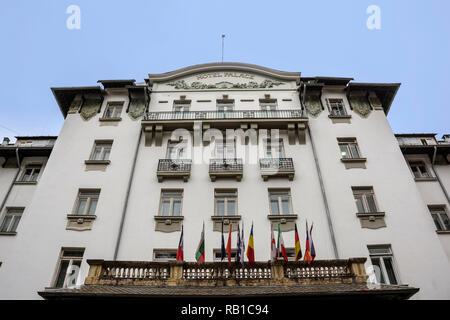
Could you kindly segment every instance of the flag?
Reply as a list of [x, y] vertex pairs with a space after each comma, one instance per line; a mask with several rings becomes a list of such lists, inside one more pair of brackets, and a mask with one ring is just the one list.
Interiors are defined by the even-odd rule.
[[203, 222], [203, 227], [201, 235], [201, 237], [196, 253], [196, 258], [197, 262], [205, 262], [205, 248], [204, 229], [204, 224]]
[[226, 250], [228, 256], [228, 260], [230, 267], [231, 265], [231, 242], [232, 228], [232, 224], [230, 221], [230, 227], [228, 240]]
[[241, 241], [240, 228], [238, 223], [237, 236], [237, 244], [236, 249], [235, 262], [237, 262], [237, 263], [241, 261]]
[[250, 265], [254, 264], [255, 260], [254, 255], [254, 248], [253, 231], [253, 222], [252, 224], [251, 231], [247, 248], [247, 254], [246, 254]]
[[307, 221], [306, 222], [306, 242], [305, 247], [306, 245], [305, 251], [304, 260], [308, 262], [308, 264], [310, 264], [312, 260], [312, 258], [310, 250], [309, 233]]
[[[287, 262], [288, 262], [288, 260], [285, 245], [284, 247], [284, 243], [281, 230], [280, 224], [278, 224], [278, 237], [277, 252], [277, 256], [281, 251], [284, 261]], [[278, 259], [278, 256], [277, 257]]]
[[314, 261], [316, 254], [315, 250], [312, 236], [313, 225], [312, 223], [310, 230], [310, 239], [311, 243], [310, 244], [310, 252], [312, 259], [312, 261]]
[[297, 226], [295, 223], [295, 261], [299, 261], [302, 257], [302, 252], [300, 243], [299, 236], [297, 228]]
[[221, 243], [221, 260], [222, 262], [225, 257], [226, 255], [224, 240], [223, 227], [223, 218], [222, 220], [222, 226]]
[[244, 267], [245, 258], [244, 256], [245, 248], [244, 231], [244, 223], [242, 223], [241, 235], [240, 242], [240, 258], [242, 266]]
[[273, 231], [272, 229], [271, 231], [271, 261], [276, 261], [277, 259], [277, 250], [274, 236]]
[[183, 245], [184, 247], [183, 238], [183, 224], [182, 227], [179, 243], [176, 258], [177, 261], [184, 261], [184, 256]]

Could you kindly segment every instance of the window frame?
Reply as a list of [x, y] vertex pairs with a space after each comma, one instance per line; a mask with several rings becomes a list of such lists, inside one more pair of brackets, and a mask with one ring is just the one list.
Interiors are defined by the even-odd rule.
[[[5, 207], [4, 213], [2, 214], [1, 218], [0, 229], [0, 233], [16, 234], [21, 219], [25, 210], [25, 207]], [[12, 217], [6, 226], [5, 230], [2, 230], [5, 223], [5, 221], [8, 216]], [[15, 210], [20, 211], [22, 212], [9, 212]], [[11, 230], [12, 226], [14, 226], [15, 223], [15, 229]], [[14, 222], [17, 220], [17, 223]]]
[[[163, 262], [176, 261], [177, 249], [161, 248], [155, 248], [154, 250], [153, 248], [153, 253], [152, 257], [153, 261], [158, 262]], [[160, 253], [165, 254], [163, 253], [168, 253], [168, 255], [172, 255], [175, 257], [171, 258], [156, 258], [157, 254], [162, 254]]]
[[[391, 263], [393, 276], [395, 281], [392, 285], [400, 285], [400, 280], [396, 265], [391, 245], [375, 245], [373, 246], [368, 246], [369, 255], [372, 266], [374, 266], [373, 259], [379, 259], [380, 265], [380, 270], [382, 278], [385, 278], [383, 283], [381, 278], [376, 280], [381, 284], [391, 285], [391, 280], [388, 273], [386, 268], [385, 259], [389, 259]], [[376, 250], [385, 249], [389, 251], [389, 252], [374, 253], [370, 250]]]
[[[180, 160], [187, 159], [186, 154], [187, 156], [187, 142], [181, 138], [182, 139], [176, 140], [169, 139], [167, 142], [166, 155], [166, 159], [176, 160]], [[172, 149], [177, 149], [176, 158], [171, 158], [171, 150], [174, 150]], [[176, 144], [174, 145], [171, 144]], [[180, 154], [181, 151], [181, 156]]]
[[[221, 262], [221, 250], [220, 248], [217, 248], [213, 249], [213, 262]], [[237, 249], [235, 248], [233, 249], [232, 247], [231, 252], [231, 261], [235, 261]], [[227, 256], [223, 261], [228, 261], [228, 260]]]
[[[362, 158], [361, 153], [361, 149], [360, 151], [359, 145], [356, 138], [338, 138], [338, 144], [341, 155], [341, 159], [360, 159]], [[342, 147], [346, 148], [347, 155], [350, 155], [350, 157], [344, 157], [343, 154]], [[354, 155], [351, 146], [352, 145], [354, 146], [357, 153], [357, 156]]]
[[[280, 216], [287, 215], [293, 215], [294, 213], [292, 201], [291, 191], [290, 188], [282, 189], [277, 189], [271, 188], [268, 190], [269, 202], [269, 209], [270, 215], [282, 215]], [[285, 213], [283, 209], [283, 199], [288, 199], [289, 209], [290, 213]], [[278, 209], [279, 213], [274, 213], [272, 209], [272, 202], [273, 198], [277, 200]], [[281, 193], [285, 193], [286, 194], [281, 194]]]
[[[89, 159], [91, 161], [110, 161], [111, 151], [112, 153], [113, 140], [95, 140], [94, 143]], [[106, 145], [101, 147], [99, 159], [94, 159], [94, 155], [96, 154], [96, 150], [99, 145]], [[108, 157], [109, 158], [105, 159], [104, 158], [105, 149], [108, 149], [109, 147], [109, 152]], [[105, 146], [108, 145], [110, 146]]]
[[[183, 202], [184, 190], [182, 189], [162, 189], [161, 192], [160, 197], [160, 201], [158, 213], [158, 216], [167, 217], [181, 217], [183, 212]], [[169, 199], [169, 215], [163, 215], [163, 204], [164, 200], [166, 200]], [[174, 207], [174, 203], [176, 200], [180, 200], [180, 210], [179, 215], [173, 215], [174, 211], [173, 209]], [[164, 195], [164, 193], [177, 193], [181, 194], [179, 196], [175, 195]]]
[[[360, 214], [365, 214], [369, 215], [371, 214], [380, 212], [379, 206], [376, 198], [374, 189], [372, 188], [374, 187], [352, 187], [353, 197], [354, 195], [355, 204], [357, 208], [357, 213]], [[371, 195], [373, 199], [373, 201], [376, 211], [372, 211], [370, 210], [370, 206], [367, 200], [367, 194]], [[365, 212], [360, 212], [358, 207], [356, 195], [361, 195], [362, 203], [364, 211]], [[364, 191], [370, 191], [368, 192], [362, 192]]]
[[[83, 260], [84, 256], [85, 248], [69, 248], [63, 247], [60, 251], [57, 262], [56, 268], [52, 282], [52, 288], [68, 288], [68, 282], [67, 284], [68, 278], [67, 271], [73, 266], [75, 261], [80, 263], [80, 270]], [[57, 287], [59, 277], [62, 270], [62, 265], [63, 261], [69, 261], [69, 265], [67, 266], [66, 273], [63, 283], [61, 287]], [[66, 252], [79, 252], [82, 254], [76, 257], [66, 256], [63, 254]], [[80, 273], [78, 273], [76, 278], [78, 279]]]
[[[264, 139], [264, 156], [267, 158], [274, 159], [278, 159], [285, 158], [286, 156], [284, 144], [284, 139], [282, 138], [276, 139], [274, 140], [278, 140], [278, 143], [272, 143], [272, 139], [271, 138], [268, 138]], [[279, 152], [281, 149], [281, 156], [277, 157], [273, 156], [277, 154], [274, 154], [273, 150], [276, 150], [276, 146], [279, 146], [278, 152], [274, 152], [279, 154], [280, 156]], [[270, 155], [268, 151], [270, 150]], [[270, 145], [270, 149], [269, 148]]]
[[[43, 163], [27, 163], [23, 168], [22, 173], [19, 180], [16, 181], [20, 182], [28, 182], [30, 183], [37, 182], [42, 171]], [[29, 174], [29, 179], [25, 180], [24, 178], [27, 170], [32, 170], [30, 176]], [[32, 180], [33, 175], [36, 169], [39, 170], [39, 171], [36, 177], [36, 180]]]
[[[446, 220], [450, 221], [450, 219], [447, 208], [445, 205], [429, 205], [428, 208], [433, 220], [437, 232], [444, 231], [442, 232], [450, 231], [450, 223], [448, 227], [446, 227], [445, 223], [443, 220], [442, 215], [446, 216]], [[435, 219], [434, 220], [434, 216], [436, 216], [438, 220], [440, 227], [440, 229], [438, 226]]]
[[[236, 140], [235, 138], [231, 139], [223, 138], [221, 139], [214, 139], [214, 158], [217, 159], [229, 160], [236, 159]], [[230, 148], [232, 151], [232, 158], [228, 157]], [[221, 151], [222, 155], [220, 157], [219, 154]], [[221, 150], [220, 152], [218, 151]]]
[[[346, 111], [345, 103], [343, 98], [327, 98], [326, 100], [328, 109], [331, 116], [339, 117], [343, 117], [348, 116], [347, 109]], [[339, 108], [342, 108], [343, 113], [342, 115], [340, 111], [338, 113], [334, 112], [335, 108], [336, 110], [340, 110]]]
[[[286, 247], [286, 252], [288, 259], [288, 261], [295, 261], [295, 248], [291, 247]], [[284, 259], [282, 253], [281, 249], [279, 252], [278, 250], [278, 259], [276, 260], [282, 260]]]
[[[221, 217], [237, 216], [239, 211], [238, 210], [238, 189], [215, 189], [214, 192], [214, 216]], [[223, 215], [219, 215], [217, 209], [218, 209], [217, 202], [219, 200], [223, 200], [224, 202], [224, 213]], [[229, 207], [228, 203], [230, 200], [234, 200], [235, 204], [235, 210], [234, 214], [229, 214]]]
[[[108, 102], [105, 108], [105, 110], [103, 115], [103, 119], [120, 119], [123, 111], [124, 103], [123, 101], [111, 101], [113, 102]], [[108, 116], [109, 111], [112, 107], [113, 110], [110, 116]], [[120, 108], [120, 110], [117, 115], [117, 109]]]
[[[414, 177], [415, 178], [419, 179], [428, 178], [432, 178], [431, 172], [430, 171], [425, 161], [421, 159], [408, 159], [408, 163], [409, 167], [411, 170]], [[420, 170], [420, 167], [422, 167], [422, 165], [425, 170], [426, 174], [426, 176], [424, 176], [422, 170]], [[418, 175], [415, 175], [417, 171]]]
[[[235, 111], [234, 110], [235, 106], [234, 102], [230, 103], [218, 102], [216, 104], [216, 109], [218, 114], [218, 118], [226, 118], [227, 113]], [[220, 109], [223, 108], [223, 110]]]
[[[78, 216], [96, 216], [96, 211], [98, 206], [101, 189], [79, 189], [78, 192], [74, 207], [72, 211], [72, 214]], [[82, 199], [87, 199], [86, 203], [82, 214], [78, 213], [79, 212], [80, 200]], [[91, 203], [93, 199], [96, 199], [97, 201], [94, 212], [93, 214], [89, 214]], [[83, 195], [83, 194], [87, 194], [88, 195]]]

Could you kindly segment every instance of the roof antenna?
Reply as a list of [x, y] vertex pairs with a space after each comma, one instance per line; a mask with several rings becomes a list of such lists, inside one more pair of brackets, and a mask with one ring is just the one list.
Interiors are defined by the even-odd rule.
[[221, 35], [222, 39], [222, 62], [223, 64], [224, 52], [224, 42], [225, 34], [223, 34]]

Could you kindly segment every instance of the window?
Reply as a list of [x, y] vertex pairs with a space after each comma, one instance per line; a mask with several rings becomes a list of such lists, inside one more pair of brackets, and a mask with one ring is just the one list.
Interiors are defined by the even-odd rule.
[[235, 140], [233, 139], [226, 139], [225, 143], [224, 141], [220, 139], [216, 139], [218, 140], [215, 140], [215, 158], [218, 159], [234, 159], [235, 157]]
[[177, 141], [175, 140], [170, 140], [168, 141], [167, 152], [167, 158], [170, 159], [175, 160], [184, 159], [186, 154], [186, 143], [181, 139]]
[[[213, 252], [213, 260], [214, 262], [218, 262], [222, 261], [221, 256], [221, 249], [214, 249]], [[231, 249], [231, 260], [234, 261], [235, 261], [236, 255], [236, 249]], [[223, 261], [228, 261], [228, 258], [226, 253]]]
[[338, 138], [338, 142], [341, 153], [342, 160], [343, 159], [357, 159], [361, 158], [357, 142], [355, 138]]
[[413, 173], [415, 178], [429, 178], [430, 176], [424, 161], [411, 161], [410, 160], [409, 165]]
[[22, 216], [24, 209], [25, 208], [6, 208], [6, 212], [3, 218], [2, 222], [0, 226], [0, 232], [7, 233], [15, 233], [17, 229], [18, 224]]
[[94, 143], [94, 147], [90, 157], [90, 160], [109, 160], [110, 155], [112, 146], [112, 141], [97, 141]]
[[183, 190], [163, 190], [161, 193], [160, 211], [159, 216], [181, 216], [183, 194]]
[[270, 212], [271, 215], [285, 215], [292, 214], [293, 212], [292, 208], [290, 190], [269, 190]]
[[59, 260], [56, 276], [53, 287], [58, 288], [64, 288], [77, 285], [76, 284], [84, 252], [84, 249], [62, 249]]
[[450, 231], [450, 222], [445, 206], [435, 206], [437, 207], [432, 206], [434, 207], [429, 207], [430, 212], [432, 216], [434, 222], [436, 226], [436, 230], [439, 231]]
[[77, 201], [74, 212], [75, 215], [95, 215], [96, 207], [97, 205], [100, 192], [99, 190], [80, 190], [78, 196]]
[[378, 212], [378, 210], [375, 199], [373, 188], [369, 187], [367, 188], [353, 188], [353, 192], [355, 201], [357, 207], [358, 213], [374, 213]]
[[123, 106], [123, 103], [121, 102], [119, 103], [109, 103], [106, 108], [104, 115], [104, 118], [109, 119], [120, 118]]
[[189, 112], [190, 106], [190, 104], [182, 104], [178, 103], [176, 104], [174, 103], [173, 107], [173, 111], [176, 112]]
[[218, 117], [221, 118], [230, 117], [232, 113], [234, 107], [232, 103], [218, 103], [217, 105]]
[[164, 262], [171, 261], [176, 261], [177, 249], [154, 249], [153, 254], [153, 260], [156, 261], [160, 261]]
[[283, 139], [275, 139], [277, 140], [266, 139], [265, 142], [265, 156], [268, 158], [284, 158], [285, 156], [283, 141]]
[[[289, 261], [295, 261], [295, 248], [286, 248], [286, 252], [288, 260]], [[280, 260], [284, 259], [282, 254], [281, 249], [278, 253], [278, 260]]]
[[346, 112], [343, 99], [327, 99], [327, 101], [329, 109], [330, 114], [334, 116], [345, 116], [347, 115]]
[[42, 164], [29, 164], [31, 165], [26, 165], [26, 166], [19, 181], [22, 182], [36, 182], [37, 180], [42, 167]]
[[398, 283], [396, 273], [394, 268], [393, 257], [392, 251], [390, 246], [375, 246], [371, 247], [368, 247], [371, 261], [375, 269], [376, 278], [379, 283], [384, 284], [397, 285]]
[[275, 103], [261, 103], [260, 106], [262, 111], [266, 111], [268, 115], [274, 117], [276, 116], [277, 104]]
[[232, 216], [237, 215], [237, 189], [232, 189], [230, 190], [215, 190], [215, 216]]

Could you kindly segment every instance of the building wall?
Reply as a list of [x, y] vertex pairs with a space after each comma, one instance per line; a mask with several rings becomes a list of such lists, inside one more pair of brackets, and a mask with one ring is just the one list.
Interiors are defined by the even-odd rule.
[[[327, 219], [312, 149], [311, 137], [314, 141], [328, 199], [339, 258], [368, 257], [367, 245], [388, 244], [392, 246], [396, 268], [401, 283], [421, 288], [419, 293], [413, 298], [450, 299], [449, 261], [440, 239], [436, 234], [426, 206], [407, 166], [383, 111], [373, 109], [366, 119], [351, 110], [342, 87], [323, 91], [322, 102], [326, 109], [326, 98], [340, 97], [345, 100], [351, 123], [333, 123], [325, 110], [309, 120], [311, 135], [307, 134], [306, 144], [289, 145], [286, 131], [281, 131], [286, 155], [293, 158], [296, 172], [293, 182], [285, 178], [262, 181], [258, 164], [244, 164], [244, 178], [240, 182], [230, 179], [211, 182], [208, 175], [208, 162], [193, 165], [189, 181], [169, 180], [159, 183], [156, 174], [158, 160], [166, 157], [167, 141], [171, 133], [165, 131], [162, 146], [146, 146], [141, 131], [141, 121], [132, 119], [122, 110], [122, 120], [114, 124], [99, 121], [108, 102], [122, 100], [128, 104], [128, 94], [116, 91], [106, 95], [100, 112], [87, 122], [77, 114], [68, 114], [45, 170], [36, 189], [18, 233], [10, 243], [1, 247], [0, 287], [9, 289], [0, 291], [0, 299], [22, 298], [29, 299], [38, 298], [37, 292], [52, 285], [59, 254], [62, 247], [85, 248], [79, 279], [83, 282], [88, 272], [87, 259], [113, 260], [135, 152], [139, 140], [138, 153], [117, 260], [151, 260], [155, 248], [177, 248], [180, 232], [167, 233], [156, 232], [154, 216], [158, 214], [161, 188], [180, 188], [184, 190], [182, 213], [184, 217], [184, 247], [186, 261], [193, 261], [200, 236], [202, 222], [205, 222], [206, 242], [206, 260], [212, 261], [212, 250], [220, 247], [220, 233], [212, 231], [211, 217], [214, 213], [214, 188], [238, 188], [238, 213], [243, 216], [246, 243], [253, 221], [256, 260], [265, 261], [270, 260], [270, 236], [268, 188], [282, 187], [291, 189], [293, 210], [299, 217], [297, 221], [303, 248], [305, 243], [305, 222], [314, 223], [313, 237], [318, 259], [335, 259], [330, 230]], [[173, 101], [183, 95], [192, 100], [191, 111], [216, 110], [215, 100], [226, 94], [235, 101], [235, 110], [259, 109], [258, 100], [268, 93], [278, 100], [278, 109], [300, 108], [295, 83], [288, 83], [284, 86], [265, 90], [216, 90], [209, 92], [184, 92], [167, 85], [154, 85], [149, 111], [171, 111]], [[73, 209], [79, 188], [97, 188], [101, 190], [92, 231], [66, 231], [67, 216]], [[385, 219], [387, 227], [374, 230], [361, 228], [352, 192], [351, 186], [373, 186], [380, 210], [386, 213]], [[366, 169], [344, 169], [337, 141], [337, 137], [356, 137], [363, 157], [367, 158]], [[112, 139], [111, 164], [103, 171], [89, 170], [84, 161], [88, 159], [95, 139]], [[284, 233], [284, 241], [289, 248], [294, 246], [293, 231]], [[242, 102], [241, 99], [253, 99], [255, 102]], [[233, 244], [237, 236], [233, 232]]]

